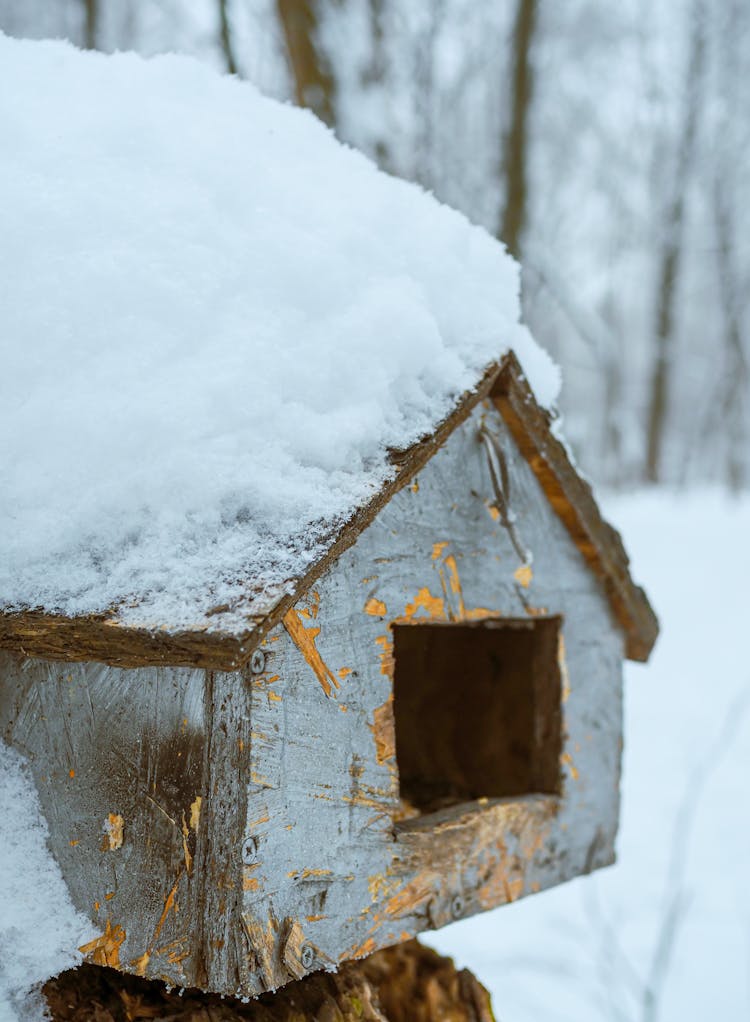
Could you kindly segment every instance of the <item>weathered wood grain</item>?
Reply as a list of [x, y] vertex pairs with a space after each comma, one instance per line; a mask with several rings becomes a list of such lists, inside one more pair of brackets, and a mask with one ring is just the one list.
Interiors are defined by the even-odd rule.
[[160, 975], [179, 983], [190, 969], [184, 964], [192, 953], [191, 902], [195, 896], [194, 865], [201, 799], [204, 794], [205, 723], [205, 673], [200, 670], [161, 668], [126, 670], [95, 664], [54, 664], [0, 654], [0, 735], [29, 758], [49, 828], [51, 848], [61, 868], [74, 904], [94, 922], [103, 935], [87, 951], [92, 960], [146, 975]]
[[[246, 871], [244, 925], [264, 946], [266, 983], [275, 985], [293, 978], [284, 963], [283, 932], [291, 919], [299, 925], [296, 941], [311, 950], [313, 968], [363, 955], [459, 917], [510, 901], [612, 861], [618, 810], [622, 634], [596, 581], [560, 519], [541, 495], [538, 481], [508, 435], [493, 405], [477, 408], [409, 487], [403, 489], [295, 608], [293, 616], [264, 639], [268, 668], [253, 687], [253, 776], [248, 799], [249, 832], [257, 837], [259, 861]], [[393, 626], [427, 621], [479, 623], [539, 614], [563, 616], [558, 656], [563, 688], [560, 795], [483, 800], [400, 822], [397, 754], [392, 735]], [[497, 520], [478, 429], [483, 418], [497, 432], [508, 462], [511, 506], [524, 542], [533, 554], [533, 567], [521, 565], [511, 539]]]
[[[76, 905], [97, 923], [103, 935], [87, 951], [92, 960], [172, 983], [249, 996], [406, 940], [418, 932], [523, 896], [611, 862], [618, 816], [623, 632], [605, 592], [489, 399], [451, 431], [442, 447], [260, 640], [253, 668], [229, 672], [186, 668], [124, 668], [93, 663], [59, 664], [0, 653], [0, 727], [5, 738], [29, 756], [51, 832], [51, 844]], [[557, 657], [562, 695], [557, 793], [480, 799], [416, 817], [400, 799], [397, 744], [394, 740], [394, 626], [499, 622], [538, 616], [561, 618]], [[481, 425], [494, 431], [507, 461], [509, 502], [517, 533], [534, 558], [524, 564], [494, 505], [485, 450], [478, 438]], [[456, 686], [470, 686], [472, 677], [456, 675]]]
[[0, 614], [0, 648], [25, 656], [64, 662], [98, 662], [121, 667], [162, 666], [183, 666], [230, 670], [238, 669], [247, 662], [258, 640], [265, 618], [248, 618], [248, 630], [235, 634], [203, 628], [192, 631], [176, 631], [165, 628], [146, 629], [129, 627], [119, 622], [115, 610], [108, 614], [94, 614], [70, 618], [37, 610]]

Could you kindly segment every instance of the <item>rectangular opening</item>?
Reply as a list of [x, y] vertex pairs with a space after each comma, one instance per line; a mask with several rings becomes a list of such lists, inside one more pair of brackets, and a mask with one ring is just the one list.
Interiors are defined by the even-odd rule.
[[513, 619], [495, 619], [475, 623], [394, 625], [394, 706], [397, 760], [400, 778], [400, 792], [405, 815], [423, 814], [475, 799], [560, 793], [561, 715], [561, 685], [558, 655], [560, 617]]

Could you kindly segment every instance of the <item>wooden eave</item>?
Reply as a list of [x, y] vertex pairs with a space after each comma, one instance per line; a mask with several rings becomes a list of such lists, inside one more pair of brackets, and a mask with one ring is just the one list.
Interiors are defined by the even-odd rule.
[[551, 506], [562, 522], [593, 573], [602, 585], [614, 615], [625, 636], [625, 651], [628, 659], [646, 662], [658, 635], [658, 620], [643, 589], [635, 584], [630, 574], [628, 557], [619, 533], [603, 519], [590, 485], [580, 475], [572, 463], [565, 447], [551, 430], [551, 417], [536, 401], [517, 360], [511, 353], [502, 362], [491, 396], [523, 455], [541, 486]]
[[626, 639], [626, 656], [645, 662], [658, 634], [658, 622], [643, 590], [634, 584], [619, 534], [603, 520], [590, 487], [576, 472], [562, 443], [551, 433], [549, 415], [538, 405], [515, 356], [511, 353], [488, 369], [475, 389], [463, 395], [454, 408], [430, 436], [403, 450], [390, 454], [397, 474], [333, 536], [325, 555], [295, 582], [293, 590], [271, 606], [266, 614], [247, 618], [247, 628], [240, 633], [207, 628], [177, 631], [131, 627], [117, 621], [117, 607], [106, 613], [69, 617], [37, 610], [0, 613], [0, 647], [20, 655], [58, 661], [96, 661], [122, 667], [161, 666], [188, 666], [233, 672], [244, 667], [259, 642], [342, 553], [349, 548], [391, 498], [414, 478], [457, 426], [465, 420], [480, 401], [489, 398], [494, 402], [548, 499], [605, 592]]

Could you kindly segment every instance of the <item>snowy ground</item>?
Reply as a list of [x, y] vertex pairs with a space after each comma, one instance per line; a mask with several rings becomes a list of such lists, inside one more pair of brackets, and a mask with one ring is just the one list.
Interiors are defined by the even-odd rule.
[[609, 519], [622, 529], [638, 580], [646, 587], [662, 622], [662, 634], [649, 666], [627, 664], [623, 814], [616, 866], [594, 876], [451, 926], [426, 941], [474, 971], [491, 990], [497, 1017], [504, 1022], [582, 1022], [607, 1020], [666, 1022], [750, 1018], [750, 882], [748, 878], [750, 827], [750, 662], [742, 645], [749, 629], [750, 497], [735, 501], [717, 494], [669, 496], [656, 493], [609, 501]]

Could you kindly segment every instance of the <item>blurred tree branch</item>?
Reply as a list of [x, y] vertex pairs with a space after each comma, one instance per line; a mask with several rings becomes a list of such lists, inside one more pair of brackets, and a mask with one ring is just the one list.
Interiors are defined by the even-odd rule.
[[98, 39], [98, 0], [83, 0], [84, 8], [84, 48], [92, 50], [97, 49]]
[[227, 0], [218, 0], [220, 32], [219, 36], [221, 50], [223, 54], [226, 65], [226, 69], [229, 74], [238, 74], [238, 69], [237, 62], [235, 57], [227, 8]]
[[499, 234], [513, 256], [519, 259], [521, 238], [526, 219], [527, 193], [528, 125], [532, 94], [533, 74], [530, 58], [536, 24], [536, 0], [518, 0], [513, 38], [512, 117], [508, 135], [504, 160], [506, 197]]
[[335, 86], [334, 78], [327, 60], [318, 42], [319, 12], [317, 0], [277, 0], [276, 7], [284, 38], [288, 63], [293, 79], [295, 100], [298, 105], [308, 107], [330, 127], [335, 123], [334, 96]]

